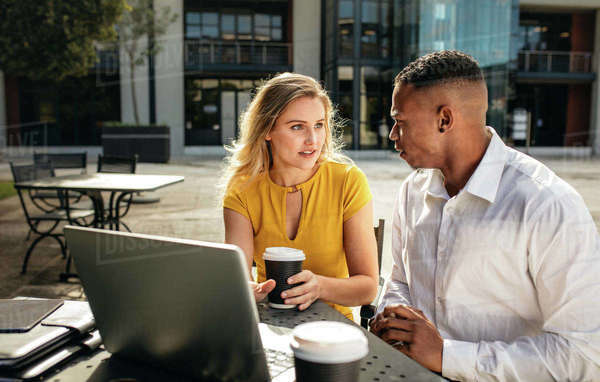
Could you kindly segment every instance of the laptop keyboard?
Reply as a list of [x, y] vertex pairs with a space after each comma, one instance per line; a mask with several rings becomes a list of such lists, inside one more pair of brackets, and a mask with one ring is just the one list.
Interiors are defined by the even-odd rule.
[[265, 349], [267, 363], [271, 378], [275, 378], [275, 377], [289, 369], [294, 367], [293, 355], [290, 353], [283, 352], [272, 349]]

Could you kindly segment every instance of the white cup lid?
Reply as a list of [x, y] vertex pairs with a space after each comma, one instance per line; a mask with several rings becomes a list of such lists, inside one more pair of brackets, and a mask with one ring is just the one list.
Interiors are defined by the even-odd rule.
[[298, 261], [305, 260], [305, 255], [302, 250], [293, 248], [285, 247], [269, 247], [265, 249], [263, 256], [263, 260], [280, 261]]
[[361, 329], [353, 325], [340, 322], [328, 321], [316, 321], [298, 325], [293, 329], [292, 338], [290, 345], [296, 357], [306, 361], [326, 364], [354, 362], [363, 358], [367, 355], [369, 351], [367, 338]]

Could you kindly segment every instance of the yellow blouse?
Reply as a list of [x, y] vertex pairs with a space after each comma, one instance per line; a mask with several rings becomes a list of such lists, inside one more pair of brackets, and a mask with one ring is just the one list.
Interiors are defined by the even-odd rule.
[[[248, 182], [239, 182], [228, 190], [223, 201], [223, 207], [236, 211], [249, 219], [254, 231], [254, 260], [257, 266], [258, 282], [265, 281], [265, 265], [262, 258], [265, 248], [275, 246], [285, 246], [303, 250], [307, 257], [302, 266], [316, 274], [330, 277], [343, 278], [349, 277], [343, 241], [343, 223], [349, 219], [373, 198], [364, 173], [356, 166], [329, 161], [325, 161], [310, 179], [296, 187], [302, 192], [302, 209], [296, 237], [292, 240], [286, 235], [286, 196], [288, 192], [295, 192], [295, 187], [285, 187], [275, 184], [266, 172], [260, 174]], [[351, 319], [352, 315], [350, 308], [334, 304], [329, 304]]]

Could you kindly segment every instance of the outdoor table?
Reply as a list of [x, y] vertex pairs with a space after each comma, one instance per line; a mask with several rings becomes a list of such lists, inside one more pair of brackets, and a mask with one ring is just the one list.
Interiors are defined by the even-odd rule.
[[[89, 355], [79, 357], [46, 377], [47, 381], [59, 381], [64, 382], [85, 380], [89, 382], [114, 380], [133, 381], [188, 381], [189, 379], [143, 364], [138, 364], [113, 357], [105, 350], [99, 350]], [[431, 372], [389, 345], [371, 333], [361, 328], [366, 333], [369, 343], [369, 353], [362, 362], [359, 381], [363, 382], [382, 381], [444, 381], [445, 379]], [[261, 322], [269, 324], [291, 328], [305, 322], [324, 320], [346, 322], [350, 322], [347, 318], [321, 301], [317, 301], [311, 307], [304, 311], [290, 310], [276, 310], [268, 307], [267, 303], [258, 303], [258, 309]]]
[[[53, 190], [61, 190], [66, 193], [65, 200], [67, 209], [69, 200], [68, 195], [68, 191], [75, 191], [87, 194], [94, 200], [95, 208], [103, 206], [99, 203], [97, 193], [104, 191], [111, 192], [108, 209], [109, 213], [108, 220], [115, 220], [118, 224], [119, 216], [119, 205], [123, 198], [136, 192], [153, 191], [166, 186], [183, 181], [184, 176], [156, 175], [132, 174], [100, 173], [85, 174], [58, 176], [23, 182], [16, 183], [14, 188]], [[106, 222], [101, 211], [97, 211], [100, 224]], [[117, 223], [116, 230], [120, 229]]]
[[[70, 219], [69, 196], [69, 191], [74, 191], [86, 194], [92, 199], [94, 207], [96, 225], [103, 228], [106, 223], [114, 223], [116, 230], [119, 230], [119, 209], [121, 201], [126, 197], [136, 192], [153, 191], [166, 186], [184, 181], [184, 176], [107, 173], [95, 173], [93, 174], [82, 174], [51, 177], [29, 181], [16, 183], [13, 187], [21, 189], [55, 190], [64, 192], [65, 207], [70, 224], [76, 224]], [[100, 192], [110, 192], [108, 211], [108, 216], [104, 216], [104, 202]], [[71, 257], [67, 261], [65, 274], [61, 275], [61, 280], [69, 277]]]

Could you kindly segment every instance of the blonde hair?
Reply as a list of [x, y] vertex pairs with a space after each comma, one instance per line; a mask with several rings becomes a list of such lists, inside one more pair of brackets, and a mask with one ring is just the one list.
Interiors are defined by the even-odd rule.
[[335, 110], [329, 97], [321, 85], [311, 77], [295, 73], [286, 72], [275, 76], [267, 81], [257, 89], [256, 95], [240, 118], [239, 138], [230, 145], [224, 147], [230, 154], [226, 159], [226, 166], [220, 187], [223, 194], [233, 185], [251, 181], [256, 175], [269, 170], [272, 163], [270, 150], [265, 139], [283, 110], [294, 100], [304, 97], [319, 98], [323, 103], [325, 111], [325, 139], [318, 163], [328, 159], [344, 163], [353, 163], [350, 159], [340, 152], [343, 144], [338, 126]]

